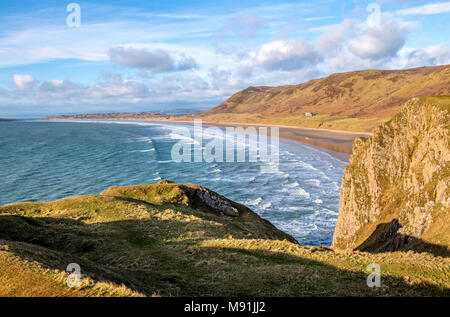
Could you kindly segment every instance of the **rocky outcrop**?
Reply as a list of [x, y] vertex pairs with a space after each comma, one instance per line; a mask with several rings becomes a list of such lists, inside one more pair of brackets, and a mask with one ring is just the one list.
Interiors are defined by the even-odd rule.
[[204, 203], [209, 207], [215, 209], [228, 216], [239, 216], [239, 212], [236, 208], [231, 205], [230, 201], [219, 195], [211, 191], [204, 188], [197, 189], [197, 195], [202, 201]]
[[333, 240], [333, 248], [338, 249], [356, 249], [368, 251], [391, 251], [408, 249], [448, 253], [450, 242], [450, 200], [449, 196], [450, 170], [449, 123], [450, 96], [416, 98], [406, 103], [402, 111], [391, 120], [375, 129], [372, 137], [368, 139], [359, 138], [355, 140], [349, 165], [345, 169], [340, 197], [339, 214]]

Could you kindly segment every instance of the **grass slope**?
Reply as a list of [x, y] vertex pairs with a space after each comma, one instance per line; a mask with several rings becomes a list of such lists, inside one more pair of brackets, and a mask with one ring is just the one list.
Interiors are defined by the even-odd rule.
[[[161, 182], [157, 184], [111, 188], [99, 195], [74, 197], [46, 203], [22, 203], [0, 207], [0, 296], [237, 296], [301, 296], [344, 295], [363, 296], [450, 295], [450, 259], [415, 253], [370, 254], [359, 252], [337, 252], [325, 247], [306, 247], [298, 245], [290, 236], [280, 231], [242, 205], [233, 203], [240, 213], [239, 217], [224, 216], [206, 206], [193, 195], [198, 186]], [[83, 282], [80, 288], [73, 289], [67, 288], [65, 269], [69, 263], [78, 263], [82, 268]], [[367, 265], [374, 262], [379, 263], [382, 269], [382, 287], [377, 290], [366, 287]]]
[[[402, 70], [370, 70], [333, 74], [328, 77], [312, 80], [302, 84], [293, 86], [267, 87], [250, 87], [237, 93], [218, 106], [208, 111], [202, 116], [206, 121], [275, 124], [318, 128], [339, 129], [353, 131], [369, 131], [379, 124], [387, 120], [399, 111], [403, 103], [414, 97], [433, 95], [450, 95], [450, 65], [443, 66], [424, 67]], [[319, 114], [314, 117], [304, 117], [304, 112], [312, 112]]]

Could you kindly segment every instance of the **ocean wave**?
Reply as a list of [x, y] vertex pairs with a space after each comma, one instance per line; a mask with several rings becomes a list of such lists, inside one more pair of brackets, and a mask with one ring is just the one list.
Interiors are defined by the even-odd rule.
[[306, 183], [313, 186], [318, 187], [321, 185], [321, 181], [318, 179], [306, 179], [305, 182]]
[[299, 188], [295, 190], [294, 189], [293, 193], [300, 196], [307, 198], [310, 198], [310, 194], [305, 190], [303, 188]]
[[201, 144], [198, 141], [193, 138], [185, 136], [180, 134], [174, 133], [170, 133], [167, 135], [170, 139], [179, 140], [185, 140], [193, 142], [191, 143], [189, 144]]
[[307, 222], [295, 219], [287, 221], [274, 221], [274, 224], [282, 230], [288, 232], [289, 232], [295, 236], [307, 236], [319, 230], [318, 226], [314, 223]]
[[[172, 144], [183, 139], [189, 144], [194, 144], [193, 127], [171, 124], [154, 124], [158, 127], [139, 127], [139, 123], [131, 123], [135, 128], [128, 126], [106, 127], [102, 124], [86, 127], [73, 124], [61, 129], [61, 124], [46, 123], [38, 138], [33, 138], [20, 140], [21, 147], [2, 139], [2, 153], [14, 153], [3, 156], [6, 163], [0, 170], [6, 185], [0, 191], [0, 201], [6, 203], [25, 199], [48, 200], [65, 197], [67, 188], [72, 188], [71, 195], [96, 193], [111, 185], [126, 185], [132, 183], [141, 183], [156, 182], [162, 179], [170, 179], [180, 183], [195, 183], [209, 188], [233, 200], [242, 202], [250, 207], [257, 213], [304, 243], [316, 245], [320, 242], [331, 240], [337, 217], [340, 185], [344, 164], [328, 155], [322, 155], [320, 151], [301, 146], [286, 145], [280, 142], [280, 164], [278, 170], [273, 162], [268, 164], [273, 166], [273, 173], [261, 173], [262, 162], [251, 163], [247, 162], [232, 164], [215, 162], [211, 163], [173, 164], [170, 154]], [[77, 146], [72, 142], [64, 143], [67, 138], [60, 138], [68, 131], [76, 131], [83, 139], [83, 144]], [[38, 146], [43, 156], [36, 156], [30, 159], [24, 148]], [[130, 155], [131, 150], [144, 153], [149, 152], [155, 153]], [[16, 169], [15, 177], [10, 177], [12, 165]], [[36, 180], [31, 183], [23, 183], [32, 176]], [[104, 142], [98, 142], [98, 137], [105, 136]], [[248, 156], [248, 144], [246, 144], [246, 159]], [[187, 128], [192, 135], [184, 134]], [[85, 177], [79, 174], [80, 168], [84, 173]], [[53, 161], [46, 157], [57, 158]], [[22, 174], [31, 176], [22, 178]], [[69, 146], [72, 151], [65, 151]], [[209, 141], [204, 140], [202, 146]]]
[[149, 137], [138, 137], [140, 138], [136, 138], [135, 141], [140, 142], [146, 142], [152, 144], [153, 142], [151, 138]]
[[247, 201], [245, 203], [246, 205], [255, 206], [259, 205], [262, 201], [262, 197], [259, 197], [253, 200]]
[[317, 171], [319, 170], [310, 164], [303, 161], [299, 161], [298, 164], [299, 165], [305, 168], [306, 169], [308, 169], [313, 171]]
[[268, 202], [264, 204], [261, 206], [261, 209], [265, 209], [264, 210], [269, 208], [273, 205], [272, 204], [271, 202]]
[[155, 152], [155, 149], [153, 148], [149, 149], [143, 150], [134, 150], [129, 152], [143, 152], [141, 153], [150, 152]]

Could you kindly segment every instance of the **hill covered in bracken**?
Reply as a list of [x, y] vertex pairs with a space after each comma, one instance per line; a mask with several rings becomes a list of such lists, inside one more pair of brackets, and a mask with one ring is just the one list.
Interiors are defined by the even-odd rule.
[[[356, 121], [360, 120], [367, 123], [371, 128], [396, 114], [404, 103], [412, 98], [433, 95], [450, 95], [450, 65], [425, 67], [401, 70], [370, 70], [333, 74], [324, 78], [312, 80], [302, 84], [291, 86], [267, 87], [250, 87], [237, 93], [218, 106], [206, 112], [204, 116], [213, 121], [217, 119], [235, 121], [265, 122], [321, 128], [351, 129], [351, 124], [357, 124], [365, 130], [364, 125]], [[301, 118], [305, 112], [315, 113], [318, 115], [307, 120]]]

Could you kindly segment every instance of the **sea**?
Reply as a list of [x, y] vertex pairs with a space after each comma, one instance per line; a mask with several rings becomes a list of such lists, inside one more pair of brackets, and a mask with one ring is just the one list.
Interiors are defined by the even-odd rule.
[[[279, 166], [275, 172], [262, 172], [261, 165], [265, 162], [177, 162], [172, 159], [171, 151], [175, 144], [186, 138], [186, 129], [194, 129], [189, 125], [169, 123], [94, 121], [60, 121], [19, 120], [19, 121], [0, 121], [0, 205], [26, 201], [44, 202], [75, 195], [98, 194], [110, 186], [120, 186], [155, 183], [161, 180], [170, 180], [180, 183], [196, 184], [209, 188], [230, 199], [244, 204], [282, 230], [290, 234], [303, 245], [330, 245], [338, 214], [340, 185], [344, 169], [347, 163], [322, 150], [290, 140], [279, 139]], [[246, 151], [251, 151], [251, 143], [246, 145]], [[204, 145], [211, 140], [204, 139]]]

